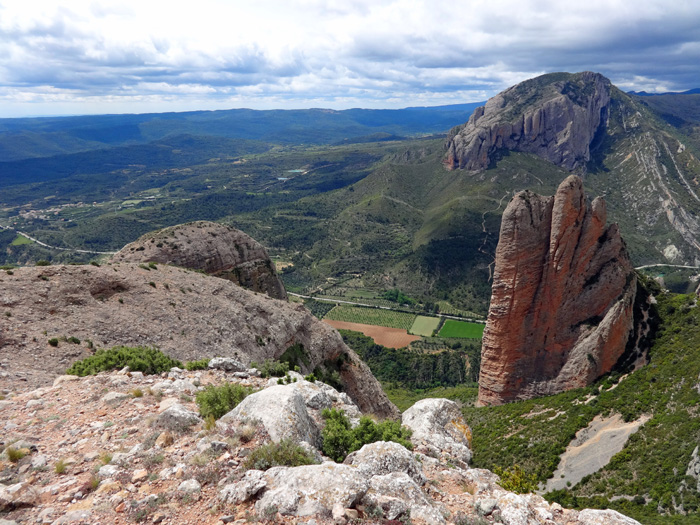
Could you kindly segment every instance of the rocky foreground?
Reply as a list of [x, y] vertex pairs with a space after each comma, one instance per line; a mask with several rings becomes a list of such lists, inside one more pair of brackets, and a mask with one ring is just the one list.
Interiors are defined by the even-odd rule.
[[[290, 385], [258, 377], [255, 370], [245, 370], [222, 359], [209, 364], [221, 367], [192, 373], [175, 369], [158, 377], [123, 371], [82, 378], [61, 375], [51, 386], [19, 394], [8, 393], [0, 403], [4, 451], [0, 456], [0, 523], [30, 523], [123, 524], [136, 522], [172, 524], [229, 523], [398, 523], [410, 518], [413, 523], [474, 523], [598, 525], [630, 525], [638, 523], [613, 511], [562, 509], [533, 494], [519, 495], [502, 490], [491, 472], [470, 467], [469, 432], [455, 403], [445, 400], [423, 400], [404, 413], [402, 423], [413, 430], [413, 453], [396, 443], [378, 442], [363, 447], [338, 465], [318, 452], [322, 408], [340, 408], [355, 422], [361, 413], [347, 395], [319, 382], [311, 383], [292, 372]], [[229, 381], [259, 389], [214, 425], [201, 420], [193, 397], [204, 385]], [[274, 467], [265, 471], [244, 468], [245, 458], [264, 443], [285, 438], [303, 443], [319, 464], [295, 467]]]

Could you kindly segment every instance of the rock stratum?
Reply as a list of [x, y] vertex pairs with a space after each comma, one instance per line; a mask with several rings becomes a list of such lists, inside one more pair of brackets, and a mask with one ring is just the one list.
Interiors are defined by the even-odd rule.
[[486, 170], [500, 149], [535, 154], [569, 171], [583, 167], [590, 159], [591, 145], [596, 137], [604, 131], [607, 123], [611, 93], [611, 82], [599, 73], [584, 72], [575, 74], [561, 73], [544, 75], [521, 83], [502, 92], [489, 100], [485, 106], [476, 109], [466, 124], [453, 128], [449, 134], [446, 146], [447, 153], [443, 163], [450, 169], [462, 169], [470, 171]]
[[634, 329], [634, 308], [637, 291], [637, 279], [616, 224], [606, 226], [606, 204], [600, 196], [590, 203], [586, 200], [581, 179], [572, 175], [562, 182], [554, 197], [545, 197], [526, 191], [516, 194], [504, 212], [496, 255], [490, 309], [483, 339], [479, 394], [481, 404], [497, 404], [551, 394], [587, 385], [614, 367], [625, 353]]
[[[155, 264], [116, 263], [107, 265], [24, 267], [0, 272], [0, 305], [4, 314], [0, 320], [0, 388], [18, 390], [49, 384], [75, 360], [90, 355], [93, 347], [106, 348], [118, 345], [136, 346], [141, 345], [154, 346], [182, 362], [220, 356], [234, 358], [245, 364], [279, 358], [290, 346], [299, 343], [303, 345], [308, 362], [300, 363], [303, 373], [309, 373], [318, 366], [340, 366], [340, 376], [347, 393], [363, 411], [387, 417], [398, 417], [398, 411], [388, 399], [366, 365], [343, 342], [336, 330], [316, 319], [303, 305], [295, 305], [247, 290], [229, 281], [182, 268]], [[55, 347], [49, 343], [55, 337]]]
[[240, 230], [220, 224], [206, 221], [199, 221], [166, 228], [148, 233], [126, 246], [111, 258], [113, 262], [152, 262], [172, 265], [202, 271], [211, 275], [227, 279], [253, 291], [263, 293], [277, 299], [287, 299], [286, 291], [265, 248], [257, 241]]

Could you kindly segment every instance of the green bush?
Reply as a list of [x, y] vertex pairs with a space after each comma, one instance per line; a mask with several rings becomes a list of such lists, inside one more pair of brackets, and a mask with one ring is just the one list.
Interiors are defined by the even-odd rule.
[[105, 350], [98, 350], [94, 355], [73, 364], [66, 372], [68, 374], [82, 376], [92, 375], [104, 371], [120, 369], [127, 365], [132, 371], [139, 371], [145, 374], [157, 374], [168, 371], [174, 367], [182, 368], [182, 363], [166, 355], [156, 348], [144, 347], [130, 347], [120, 346]]
[[348, 454], [361, 448], [366, 444], [381, 441], [392, 441], [398, 443], [412, 451], [412, 445], [410, 441], [411, 431], [395, 421], [387, 420], [376, 422], [367, 416], [361, 417], [359, 425], [352, 430], [348, 419], [342, 410], [332, 409], [326, 409], [321, 413], [326, 423], [322, 433], [323, 443], [322, 447], [323, 453], [338, 462], [342, 462]]
[[493, 471], [501, 478], [499, 485], [506, 490], [520, 494], [533, 493], [537, 490], [537, 477], [533, 474], [526, 474], [520, 466], [516, 465], [507, 469], [496, 467]]
[[58, 346], [59, 342], [58, 338], [52, 338], [48, 340], [49, 345], [56, 347]]
[[315, 464], [314, 459], [306, 450], [296, 443], [289, 439], [284, 439], [277, 443], [270, 443], [263, 445], [252, 451], [250, 455], [246, 458], [244, 465], [246, 469], [266, 470], [275, 466], [288, 466], [292, 467], [297, 466]]
[[266, 378], [271, 377], [284, 377], [290, 370], [289, 363], [271, 360], [265, 360], [262, 364], [254, 363], [256, 362], [251, 363], [252, 368], [256, 368], [260, 371], [261, 377]]
[[195, 361], [190, 361], [185, 364], [185, 368], [189, 371], [204, 370], [208, 369], [209, 358], [199, 360]]
[[234, 383], [225, 383], [219, 386], [209, 385], [196, 395], [196, 402], [199, 408], [200, 414], [205, 419], [210, 416], [218, 419], [233, 409], [247, 396], [253, 392], [253, 390]]

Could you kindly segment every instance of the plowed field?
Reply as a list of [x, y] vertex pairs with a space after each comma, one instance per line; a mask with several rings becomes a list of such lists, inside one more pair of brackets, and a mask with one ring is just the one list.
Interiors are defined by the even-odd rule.
[[410, 342], [421, 339], [420, 337], [408, 334], [406, 330], [378, 326], [372, 325], [324, 319], [324, 322], [337, 329], [345, 329], [360, 332], [367, 336], [372, 338], [377, 344], [391, 348], [401, 348], [407, 346]]

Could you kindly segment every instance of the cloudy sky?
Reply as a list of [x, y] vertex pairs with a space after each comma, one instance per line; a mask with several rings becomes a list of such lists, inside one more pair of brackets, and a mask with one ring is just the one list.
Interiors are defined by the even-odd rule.
[[448, 0], [199, 0], [186, 2], [153, 0], [0, 0], [0, 117], [72, 114], [176, 111], [246, 107], [258, 109], [324, 107], [340, 109], [352, 107], [383, 108], [461, 103], [484, 100], [516, 82], [547, 72], [599, 70], [624, 90], [669, 91], [700, 87], [700, 0]]

